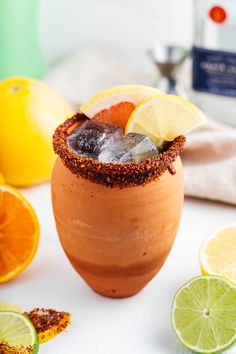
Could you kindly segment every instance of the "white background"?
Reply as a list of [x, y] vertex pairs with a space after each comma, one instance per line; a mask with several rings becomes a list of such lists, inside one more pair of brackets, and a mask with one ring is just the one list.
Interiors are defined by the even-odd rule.
[[143, 65], [146, 61], [146, 50], [157, 41], [179, 44], [190, 47], [192, 39], [193, 20], [192, 11], [192, 0], [40, 0], [40, 33], [42, 48], [47, 62], [51, 64], [67, 54], [86, 46], [98, 46], [109, 50], [120, 57], [125, 61], [134, 65]]

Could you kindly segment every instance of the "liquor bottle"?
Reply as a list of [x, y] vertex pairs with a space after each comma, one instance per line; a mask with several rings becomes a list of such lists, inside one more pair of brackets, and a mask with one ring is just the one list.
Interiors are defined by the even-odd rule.
[[26, 76], [31, 76], [37, 78], [41, 78], [44, 73], [44, 63], [39, 46], [38, 39], [37, 20], [38, 16], [38, 0], [0, 0], [0, 79], [3, 79], [9, 76], [21, 75]]
[[236, 0], [194, 0], [194, 44], [192, 53], [193, 57], [192, 76], [193, 99], [200, 108], [211, 117], [219, 120], [225, 123], [236, 125]]

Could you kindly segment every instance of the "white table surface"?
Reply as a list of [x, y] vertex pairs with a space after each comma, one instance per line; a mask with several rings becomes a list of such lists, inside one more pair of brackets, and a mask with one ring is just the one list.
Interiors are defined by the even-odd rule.
[[[68, 330], [50, 342], [40, 347], [39, 354], [162, 354], [186, 354], [190, 352], [182, 347], [172, 330], [170, 320], [171, 303], [174, 295], [178, 288], [187, 281], [200, 273], [198, 258], [199, 247], [206, 236], [217, 227], [225, 223], [236, 220], [236, 208], [228, 205], [191, 199], [186, 199], [179, 231], [173, 248], [165, 264], [159, 273], [149, 285], [139, 294], [131, 298], [119, 300], [107, 299], [92, 292], [70, 265], [59, 243], [54, 223], [51, 206], [49, 183], [40, 186], [23, 190], [24, 195], [29, 199], [38, 214], [41, 226], [41, 240], [39, 250], [35, 259], [28, 269], [16, 279], [0, 286], [0, 300], [21, 304], [27, 310], [37, 307], [53, 308], [70, 312], [72, 316], [72, 323]], [[236, 354], [236, 347], [227, 352]]]

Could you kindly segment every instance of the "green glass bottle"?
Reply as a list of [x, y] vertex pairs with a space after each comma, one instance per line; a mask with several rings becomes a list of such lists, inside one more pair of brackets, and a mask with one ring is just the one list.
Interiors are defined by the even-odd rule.
[[0, 0], [0, 79], [15, 75], [35, 77], [36, 78], [42, 78], [44, 71], [44, 65], [38, 42], [38, 25], [37, 20], [38, 16], [38, 0]]

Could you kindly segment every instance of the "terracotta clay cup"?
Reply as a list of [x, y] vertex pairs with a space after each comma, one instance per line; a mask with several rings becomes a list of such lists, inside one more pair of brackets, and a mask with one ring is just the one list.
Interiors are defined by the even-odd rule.
[[71, 131], [81, 123], [83, 115], [78, 114], [59, 126], [55, 133], [53, 141], [55, 152], [59, 155], [54, 168], [52, 179], [52, 196], [55, 219], [58, 232], [62, 246], [68, 258], [75, 269], [95, 292], [108, 297], [118, 298], [131, 296], [139, 292], [155, 275], [161, 268], [169, 253], [176, 235], [179, 223], [183, 201], [183, 182], [182, 165], [179, 156], [183, 149], [185, 140], [183, 136], [176, 138], [170, 145], [167, 151], [156, 157], [139, 163], [113, 164], [105, 164], [80, 156], [68, 147], [66, 140]]

